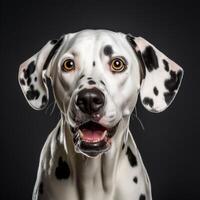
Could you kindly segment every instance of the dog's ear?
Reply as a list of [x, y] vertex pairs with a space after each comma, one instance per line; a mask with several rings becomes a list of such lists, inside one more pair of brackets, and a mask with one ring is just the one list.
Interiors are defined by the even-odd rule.
[[141, 81], [140, 96], [142, 103], [147, 110], [156, 113], [164, 111], [172, 102], [175, 97], [177, 93], [182, 80], [183, 74], [183, 69], [179, 65], [174, 62], [161, 52], [155, 47], [147, 41], [141, 37], [134, 37], [130, 34], [126, 36], [126, 37], [129, 42], [133, 48], [138, 58], [141, 68]]
[[61, 45], [63, 41], [64, 37], [62, 37], [58, 40], [52, 40], [50, 41], [37, 53], [20, 65], [20, 66], [18, 74], [18, 80], [24, 95], [30, 106], [36, 110], [39, 110], [44, 109], [48, 102], [49, 98], [48, 87], [47, 89], [46, 71], [49, 66], [52, 59]]

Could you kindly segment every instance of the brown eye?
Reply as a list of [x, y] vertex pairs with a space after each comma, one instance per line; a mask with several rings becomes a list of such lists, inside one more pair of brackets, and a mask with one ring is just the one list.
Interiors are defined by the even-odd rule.
[[116, 72], [121, 72], [125, 70], [127, 66], [126, 65], [124, 60], [120, 58], [114, 58], [111, 62], [111, 63], [110, 67], [111, 65], [111, 71]]
[[62, 70], [66, 72], [67, 72], [71, 71], [75, 69], [75, 64], [73, 60], [72, 59], [68, 59], [64, 61], [62, 66]]

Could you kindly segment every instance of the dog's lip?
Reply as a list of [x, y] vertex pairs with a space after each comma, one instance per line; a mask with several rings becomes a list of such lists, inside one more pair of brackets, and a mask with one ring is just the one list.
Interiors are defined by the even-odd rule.
[[80, 142], [79, 147], [79, 151], [86, 155], [90, 157], [96, 157], [96, 156], [109, 150], [111, 145], [111, 143], [109, 143], [105, 140], [101, 140], [101, 141], [94, 143], [89, 143], [82, 141]]

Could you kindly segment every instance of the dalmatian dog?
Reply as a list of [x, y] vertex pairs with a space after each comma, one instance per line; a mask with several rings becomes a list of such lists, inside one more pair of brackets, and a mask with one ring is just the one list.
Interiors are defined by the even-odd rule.
[[152, 200], [151, 186], [149, 178], [137, 147], [129, 130], [130, 116], [136, 104], [139, 94], [142, 103], [147, 110], [154, 113], [162, 112], [170, 105], [178, 91], [183, 75], [183, 71], [181, 67], [171, 60], [150, 43], [141, 37], [134, 37], [129, 34], [104, 30], [84, 30], [79, 32], [67, 34], [56, 40], [49, 41], [41, 50], [26, 61], [20, 65], [18, 79], [23, 93], [30, 106], [36, 110], [44, 109], [48, 102], [49, 97], [47, 83], [47, 79], [50, 79], [54, 97], [61, 114], [61, 118], [57, 125], [47, 138], [41, 153], [36, 182], [33, 194], [33, 200], [131, 200]]

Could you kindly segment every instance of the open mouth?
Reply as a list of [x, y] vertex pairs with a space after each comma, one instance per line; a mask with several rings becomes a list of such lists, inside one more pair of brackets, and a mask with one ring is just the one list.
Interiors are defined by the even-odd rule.
[[86, 123], [85, 123], [79, 127], [80, 133], [80, 137], [82, 140], [83, 141], [87, 143], [96, 143], [101, 141], [104, 140], [107, 134], [107, 129], [99, 124], [91, 121], [90, 121]]
[[90, 121], [80, 125], [77, 129], [76, 133], [74, 135], [74, 143], [76, 148], [75, 148], [79, 153], [80, 151], [84, 154], [90, 157], [94, 157], [100, 154], [109, 150], [111, 145], [111, 139], [115, 132], [118, 124], [112, 128], [109, 129], [96, 122]]

